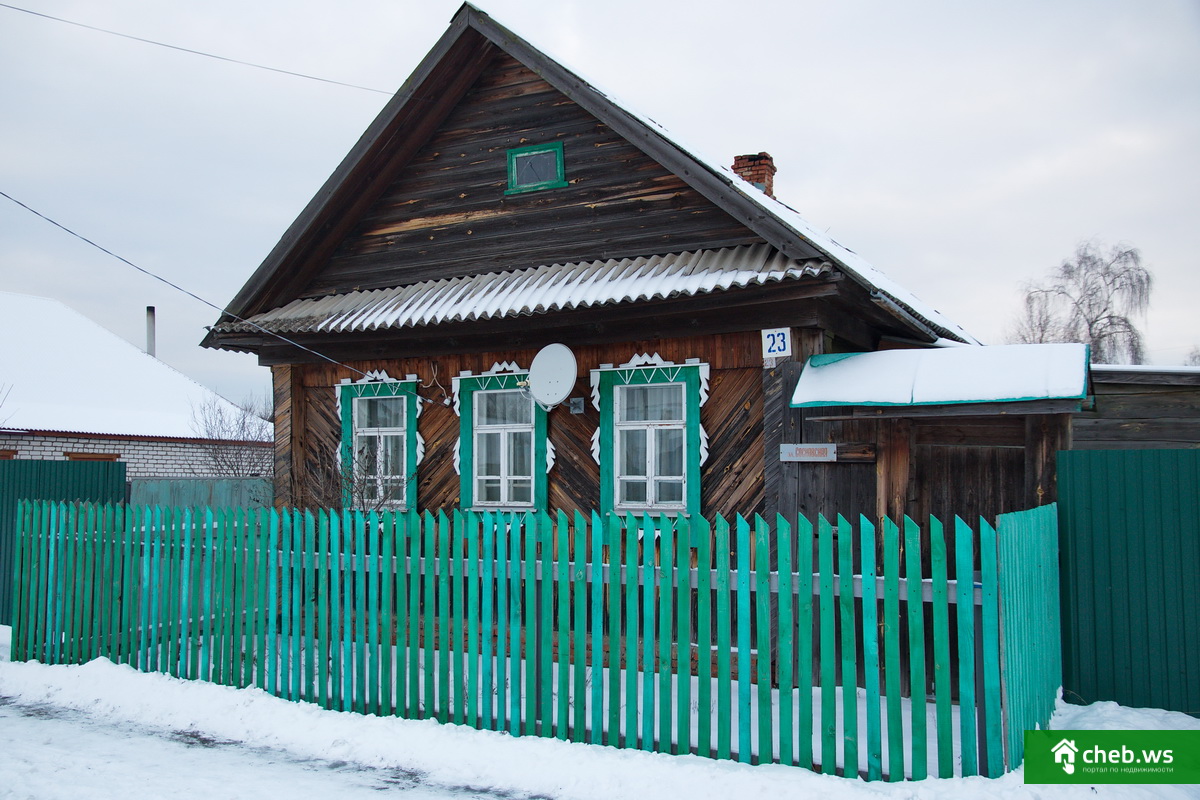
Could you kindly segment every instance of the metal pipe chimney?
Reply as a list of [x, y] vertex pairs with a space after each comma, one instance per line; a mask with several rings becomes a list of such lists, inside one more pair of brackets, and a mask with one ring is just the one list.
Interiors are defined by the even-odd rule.
[[146, 306], [146, 353], [152, 357], [156, 357], [156, 344], [155, 339], [156, 335], [155, 306]]

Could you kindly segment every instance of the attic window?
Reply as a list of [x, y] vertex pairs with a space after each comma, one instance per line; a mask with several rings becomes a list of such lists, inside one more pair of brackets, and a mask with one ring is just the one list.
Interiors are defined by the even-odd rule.
[[547, 189], [566, 187], [563, 148], [563, 142], [558, 142], [514, 148], [507, 151], [507, 164], [508, 184], [505, 194], [514, 194]]

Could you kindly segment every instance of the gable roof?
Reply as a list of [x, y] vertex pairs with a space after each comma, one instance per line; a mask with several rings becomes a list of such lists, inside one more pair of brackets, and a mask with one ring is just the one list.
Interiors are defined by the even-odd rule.
[[0, 430], [95, 434], [165, 438], [201, 438], [192, 426], [192, 410], [206, 403], [217, 403], [233, 414], [239, 411], [232, 403], [58, 301], [48, 298], [0, 292], [0, 389]]
[[[853, 252], [818, 231], [791, 208], [767, 196], [726, 168], [711, 165], [683, 146], [652, 120], [635, 112], [469, 4], [461, 6], [448, 29], [291, 226], [233, 300], [203, 344], [221, 347], [220, 334], [245, 329], [236, 322], [284, 307], [296, 310], [294, 302], [361, 214], [371, 206], [453, 108], [491, 58], [500, 51], [511, 56], [761, 238], [794, 263], [827, 262], [862, 287], [874, 302], [916, 338], [932, 341], [939, 338], [978, 343], [959, 326], [872, 267]], [[338, 302], [359, 300], [348, 295], [337, 295]]]

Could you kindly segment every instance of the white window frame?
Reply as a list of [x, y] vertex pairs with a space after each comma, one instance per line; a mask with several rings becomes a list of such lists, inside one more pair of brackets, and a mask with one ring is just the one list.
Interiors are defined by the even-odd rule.
[[[686, 510], [688, 494], [687, 399], [685, 382], [662, 382], [614, 387], [614, 429], [616, 434], [614, 444], [614, 507], [618, 510], [650, 510], [681, 511]], [[680, 417], [676, 420], [622, 420], [622, 395], [627, 392], [675, 386], [679, 394]], [[657, 441], [664, 431], [678, 431], [681, 448], [679, 460], [681, 473], [673, 475], [659, 475], [656, 467]], [[622, 472], [624, 434], [634, 431], [646, 431], [644, 473], [627, 475]], [[676, 480], [681, 486], [680, 499], [675, 501], [660, 501], [658, 494], [658, 482], [664, 479]], [[633, 481], [645, 483], [645, 500], [639, 502], [623, 500], [625, 484]]]
[[[417, 391], [418, 382], [416, 375], [408, 375], [402, 380], [391, 379], [384, 370], [368, 372], [359, 380], [343, 379], [335, 389], [338, 417], [341, 428], [341, 439], [338, 450], [339, 474], [342, 481], [342, 500], [346, 508], [362, 506], [405, 510], [416, 508], [416, 472], [424, 457], [424, 441], [417, 428], [422, 406]], [[399, 436], [403, 446], [403, 474], [377, 477], [374, 482], [376, 499], [363, 497], [362, 482], [365, 477], [358, 462], [359, 434], [377, 437]], [[359, 426], [359, 400], [403, 398], [403, 426], [367, 428]], [[399, 478], [400, 496], [389, 500], [378, 500], [388, 477]]]
[[[604, 364], [591, 371], [592, 404], [600, 414], [600, 423], [592, 437], [592, 457], [601, 468], [600, 511], [624, 513], [650, 512], [684, 516], [701, 513], [701, 470], [708, 457], [708, 441], [701, 419], [701, 410], [707, 401], [709, 388], [709, 365], [697, 359], [687, 359], [682, 365], [664, 359], [658, 354], [643, 353], [620, 365]], [[647, 502], [621, 502], [621, 475], [618, 430], [649, 426], [660, 428], [682, 428], [684, 434], [683, 469], [683, 501], [660, 502], [656, 489], [647, 485]], [[619, 419], [619, 392], [623, 387], [672, 385], [683, 385], [682, 425], [676, 421], [628, 421]], [[647, 459], [653, 459], [653, 443], [648, 436]], [[654, 472], [652, 463], [647, 463], [648, 481]]]
[[[472, 409], [474, 417], [472, 426], [473, 446], [472, 470], [473, 506], [493, 508], [533, 508], [535, 501], [536, 408], [531, 397], [522, 397], [529, 405], [528, 422], [515, 423], [485, 424], [480, 420], [484, 404], [478, 401], [487, 395], [510, 394], [523, 395], [520, 389], [483, 389], [473, 392]], [[482, 460], [479, 456], [481, 451], [480, 438], [489, 434], [500, 434], [500, 474], [495, 476], [479, 474]], [[510, 475], [510, 433], [528, 433], [529, 444], [527, 458], [530, 474], [519, 476]], [[486, 480], [500, 480], [500, 499], [492, 501], [482, 499], [482, 483]], [[513, 498], [514, 482], [522, 480], [528, 484], [528, 500], [517, 500]]]
[[[353, 474], [356, 485], [374, 484], [375, 497], [363, 497], [366, 501], [392, 507], [404, 507], [408, 486], [408, 424], [400, 426], [379, 426], [371, 427], [360, 425], [360, 408], [370, 401], [399, 401], [401, 405], [401, 420], [407, 423], [410, 399], [403, 395], [387, 396], [360, 396], [352, 398], [352, 432]], [[401, 456], [400, 472], [384, 474], [382, 469], [385, 461], [385, 449], [383, 445], [386, 439], [399, 439]], [[365, 472], [360, 441], [365, 438], [375, 438], [375, 470], [372, 475]], [[385, 490], [392, 486], [399, 486], [398, 499], [382, 499], [391, 494]]]

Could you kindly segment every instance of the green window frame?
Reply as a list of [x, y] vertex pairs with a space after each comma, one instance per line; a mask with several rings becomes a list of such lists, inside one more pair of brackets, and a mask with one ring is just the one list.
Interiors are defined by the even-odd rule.
[[640, 356], [617, 368], [606, 364], [591, 372], [594, 407], [600, 412], [600, 424], [593, 438], [593, 456], [601, 468], [600, 507], [601, 512], [643, 512], [691, 515], [701, 513], [701, 467], [708, 457], [707, 438], [700, 420], [700, 408], [707, 402], [709, 366], [693, 358], [681, 365], [665, 361], [656, 355]]
[[385, 507], [401, 510], [416, 509], [416, 470], [423, 456], [423, 441], [416, 428], [421, 408], [415, 375], [398, 382], [387, 378], [384, 372], [356, 382], [344, 381], [337, 394], [341, 426], [340, 467], [343, 477], [343, 502], [346, 507]]
[[[547, 413], [525, 392], [528, 372], [500, 372], [494, 371], [477, 376], [466, 373], [453, 379], [454, 407], [460, 418], [460, 432], [454, 465], [460, 476], [460, 503], [463, 508], [486, 510], [546, 510], [548, 505], [548, 474], [554, 463], [554, 450], [547, 437]], [[503, 418], [503, 414], [518, 408], [528, 410], [528, 417]]]
[[507, 151], [507, 186], [505, 194], [510, 195], [556, 188], [563, 188], [569, 185], [565, 178], [565, 167], [563, 141], [554, 141], [549, 143], [512, 148]]

